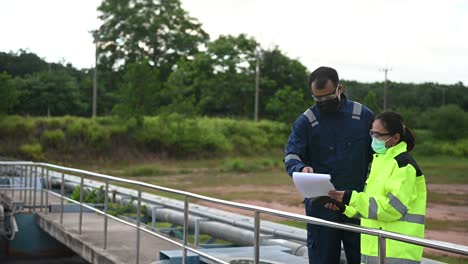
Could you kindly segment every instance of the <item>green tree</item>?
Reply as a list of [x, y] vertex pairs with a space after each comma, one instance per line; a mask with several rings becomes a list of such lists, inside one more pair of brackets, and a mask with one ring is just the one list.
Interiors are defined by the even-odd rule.
[[307, 68], [297, 60], [289, 58], [281, 52], [278, 47], [273, 48], [275, 49], [263, 51], [260, 66], [261, 79], [260, 86], [261, 90], [260, 97], [260, 115], [272, 119], [277, 119], [277, 113], [275, 112], [267, 111], [275, 108], [267, 108], [267, 104], [275, 95], [279, 90], [289, 85], [294, 90], [301, 90], [303, 99], [310, 99], [310, 89], [308, 86], [308, 77]]
[[20, 49], [17, 53], [9, 52], [11, 53], [0, 52], [0, 72], [6, 72], [14, 77], [19, 76], [23, 76], [47, 70], [48, 68], [48, 63], [35, 54], [26, 50]]
[[[256, 60], [255, 50], [259, 44], [253, 38], [249, 38], [242, 34], [238, 36], [221, 36], [216, 40], [208, 44], [208, 48], [206, 52], [197, 54], [193, 60], [180, 60], [176, 69], [171, 75], [165, 87], [166, 95], [171, 94], [177, 98], [176, 94], [183, 96], [179, 100], [183, 98], [193, 105], [192, 109], [202, 114], [211, 115], [231, 115], [249, 117], [253, 116], [254, 90], [254, 71]], [[180, 102], [169, 99], [176, 104], [180, 104]]]
[[0, 72], [0, 115], [8, 113], [16, 104], [18, 102], [18, 98], [19, 94], [17, 90], [15, 82], [11, 77], [9, 74]]
[[145, 61], [140, 63], [134, 63], [127, 65], [125, 74], [123, 78], [123, 82], [118, 95], [119, 95], [120, 103], [115, 106], [113, 110], [114, 113], [125, 118], [135, 117], [139, 123], [141, 125], [144, 115], [154, 114], [156, 109], [159, 107], [158, 102], [160, 102], [160, 97], [159, 92], [161, 89], [161, 84], [158, 79], [159, 71], [151, 67], [148, 61]]
[[365, 97], [363, 101], [363, 104], [370, 108], [376, 115], [380, 113], [381, 113], [382, 110], [377, 101], [377, 97], [375, 92], [373, 91], [369, 91]]
[[52, 72], [40, 72], [26, 77], [18, 82], [18, 88], [20, 92], [19, 104], [18, 104], [16, 109], [19, 113], [33, 115], [46, 115], [49, 113], [56, 116], [69, 115], [77, 115], [84, 112], [85, 106], [83, 99], [80, 95], [78, 84], [75, 78], [66, 72], [64, 71], [56, 71]]
[[204, 83], [205, 87], [201, 91], [201, 96], [199, 104], [200, 109], [205, 113], [215, 115], [234, 115], [246, 117], [250, 117], [253, 115], [254, 99], [254, 93], [255, 87], [254, 82], [256, 58], [256, 51], [258, 44], [255, 39], [250, 38], [243, 34], [236, 36], [221, 36], [216, 40], [208, 44], [207, 56], [211, 59], [211, 67], [212, 77]]
[[203, 31], [200, 24], [196, 19], [189, 16], [187, 12], [183, 9], [179, 0], [104, 0], [98, 8], [101, 13], [99, 17], [103, 23], [94, 33], [95, 42], [98, 43], [99, 64], [111, 69], [121, 69], [127, 64], [148, 60], [151, 66], [160, 68], [160, 80], [166, 81], [173, 67], [181, 57], [186, 57], [196, 54], [200, 45], [206, 42], [209, 35]]
[[175, 112], [184, 115], [195, 115], [200, 113], [200, 109], [198, 107], [198, 103], [200, 99], [201, 85], [197, 82], [209, 78], [211, 69], [209, 59], [205, 54], [201, 53], [195, 56], [194, 60], [187, 60], [183, 58], [178, 62], [176, 69], [169, 77], [167, 82], [164, 85], [163, 91], [161, 93], [163, 100], [166, 104], [161, 107], [160, 111], [170, 113]]
[[466, 132], [468, 129], [468, 113], [464, 112], [459, 106], [453, 105], [447, 105], [449, 106], [441, 107], [435, 111], [434, 111], [430, 125], [431, 130], [437, 139], [457, 140], [466, 137]]
[[276, 116], [276, 120], [284, 122], [290, 124], [302, 113], [309, 107], [308, 102], [304, 98], [304, 92], [300, 89], [294, 89], [288, 86], [286, 86], [275, 93], [274, 97], [269, 100], [266, 107], [268, 111]]

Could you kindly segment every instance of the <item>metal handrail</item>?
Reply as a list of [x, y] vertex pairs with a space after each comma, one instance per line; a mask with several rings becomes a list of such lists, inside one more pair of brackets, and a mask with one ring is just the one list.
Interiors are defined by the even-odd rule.
[[[49, 175], [49, 169], [54, 169], [62, 172], [61, 195], [47, 189], [46, 194], [50, 193], [56, 196], [62, 197], [62, 215], [63, 213], [63, 199], [80, 205], [80, 208], [84, 207], [94, 211], [105, 216], [105, 239], [104, 250], [106, 246], [107, 230], [107, 217], [131, 226], [137, 229], [137, 236], [139, 239], [139, 232], [143, 231], [168, 241], [183, 248], [183, 264], [187, 259], [187, 249], [202, 256], [219, 263], [228, 263], [224, 261], [192, 248], [187, 245], [189, 200], [188, 198], [192, 198], [254, 212], [254, 262], [259, 264], [260, 216], [261, 213], [285, 218], [302, 222], [354, 232], [376, 236], [378, 237], [379, 259], [379, 263], [385, 263], [385, 250], [386, 239], [390, 239], [422, 246], [449, 252], [468, 256], [468, 247], [451, 243], [420, 238], [400, 234], [376, 229], [373, 229], [327, 221], [322, 219], [262, 207], [223, 200], [192, 193], [146, 183], [83, 170], [46, 163], [16, 162], [0, 162], [0, 165], [6, 165], [31, 166], [30, 173], [33, 167], [39, 166], [43, 168], [47, 168], [47, 178]], [[140, 226], [140, 215], [137, 214], [137, 225], [107, 214], [107, 206], [105, 206], [104, 212], [82, 203], [82, 196], [80, 193], [80, 202], [75, 201], [64, 196], [63, 192], [64, 180], [63, 176], [65, 172], [69, 172], [79, 174], [81, 178], [80, 186], [83, 191], [83, 181], [84, 175], [93, 177], [105, 180], [106, 185], [105, 204], [107, 204], [108, 188], [108, 182], [113, 181], [135, 185], [138, 189], [138, 206], [137, 211], [141, 210], [141, 187], [180, 195], [184, 197], [184, 235], [183, 244], [171, 240]], [[137, 256], [139, 253], [139, 242], [137, 238]], [[82, 210], [80, 210], [80, 220], [82, 216]], [[139, 263], [139, 256], [135, 259]], [[37, 178], [37, 167], [35, 170]], [[29, 183], [33, 182], [31, 177]], [[82, 222], [80, 221], [80, 232]], [[46, 197], [46, 206], [47, 204], [47, 195]]]

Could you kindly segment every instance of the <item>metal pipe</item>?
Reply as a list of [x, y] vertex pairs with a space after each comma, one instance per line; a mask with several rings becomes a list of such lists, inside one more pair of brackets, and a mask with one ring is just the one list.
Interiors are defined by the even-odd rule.
[[259, 264], [259, 257], [260, 251], [259, 253], [260, 241], [260, 213], [257, 211], [255, 211], [254, 214], [254, 244], [254, 264]]
[[[33, 172], [33, 167], [36, 167], [33, 165], [31, 166], [30, 167], [29, 184], [29, 205], [33, 204], [32, 203], [32, 188]], [[30, 207], [29, 211], [33, 210]]]
[[[20, 171], [20, 175], [19, 177], [20, 185], [24, 184], [23, 183], [24, 167], [25, 166], [20, 165], [19, 167], [20, 169], [19, 168]], [[19, 199], [21, 202], [22, 198], [22, 190], [20, 190], [19, 193]]]
[[34, 188], [33, 205], [33, 211], [36, 211], [36, 204], [37, 188], [37, 178], [38, 170], [38, 166], [34, 166], [34, 185], [33, 189]]
[[14, 198], [14, 196], [15, 192], [13, 186], [15, 185], [14, 183], [15, 177], [14, 179], [15, 175], [15, 171], [17, 170], [12, 170], [13, 172], [10, 177], [10, 182], [9, 180], [11, 191], [11, 196], [13, 200]]
[[61, 207], [60, 220], [60, 224], [63, 224], [63, 220], [64, 204], [64, 172], [62, 172], [61, 183], [61, 194], [60, 192], [61, 198]]
[[104, 244], [103, 249], [106, 250], [107, 246], [107, 230], [108, 220], [107, 216], [108, 206], [108, 194], [109, 184], [107, 180], [106, 180], [105, 184], [105, 188], [104, 205], [104, 214], [105, 212], [104, 219]]
[[199, 246], [200, 240], [199, 236], [200, 234], [200, 222], [204, 221], [208, 221], [208, 219], [202, 218], [197, 218], [195, 219], [194, 236], [194, 242], [196, 246]]
[[137, 245], [136, 251], [137, 249], [136, 256], [136, 263], [139, 264], [140, 246], [140, 224], [141, 218], [140, 220], [141, 208], [141, 187], [142, 186], [138, 185], [138, 199], [137, 204], [138, 202], [137, 209], [137, 234], [136, 232], [137, 238]]
[[380, 235], [378, 237], [378, 248], [379, 264], [385, 264], [386, 262], [386, 239], [384, 236]]
[[28, 174], [29, 166], [25, 166], [25, 170], [24, 185], [25, 189], [22, 191], [24, 191], [23, 196], [23, 203], [26, 204], [27, 200], [27, 190], [28, 184], [27, 186]]
[[44, 189], [42, 185], [44, 182], [44, 172], [45, 168], [43, 167], [41, 167], [41, 175], [40, 180], [41, 184], [40, 199], [40, 212], [44, 211], [43, 210], [44, 202]]
[[80, 205], [79, 222], [79, 235], [83, 234], [82, 233], [82, 226], [83, 208], [83, 192], [84, 186], [83, 182], [84, 180], [83, 176], [81, 176], [80, 189]]
[[186, 196], [184, 196], [184, 213], [183, 232], [183, 246], [184, 244], [183, 251], [183, 256], [182, 263], [186, 264], [187, 262], [187, 249], [188, 231], [188, 224], [189, 226], [188, 219], [188, 214], [189, 204], [188, 197]]
[[49, 169], [46, 169], [46, 184], [45, 182], [46, 190], [46, 198], [45, 196], [46, 202], [46, 208], [45, 213], [48, 214], [49, 210], [49, 192], [48, 192], [50, 189], [50, 184]]

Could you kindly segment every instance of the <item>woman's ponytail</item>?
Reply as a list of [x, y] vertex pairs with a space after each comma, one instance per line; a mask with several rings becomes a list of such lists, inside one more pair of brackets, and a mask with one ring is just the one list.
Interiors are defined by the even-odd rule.
[[404, 131], [404, 135], [402, 135], [402, 141], [405, 141], [407, 144], [407, 150], [410, 151], [414, 149], [415, 143], [415, 135], [408, 127], [404, 126], [403, 125]]

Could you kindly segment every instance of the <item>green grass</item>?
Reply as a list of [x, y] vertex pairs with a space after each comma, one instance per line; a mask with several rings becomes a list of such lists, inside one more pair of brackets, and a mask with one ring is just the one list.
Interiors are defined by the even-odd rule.
[[129, 167], [124, 170], [123, 171], [122, 176], [155, 176], [167, 174], [170, 172], [163, 171], [158, 165], [153, 165], [149, 164], [147, 165], [141, 165]]
[[468, 158], [443, 156], [415, 156], [415, 158], [425, 176], [428, 183], [443, 184], [468, 184]]

